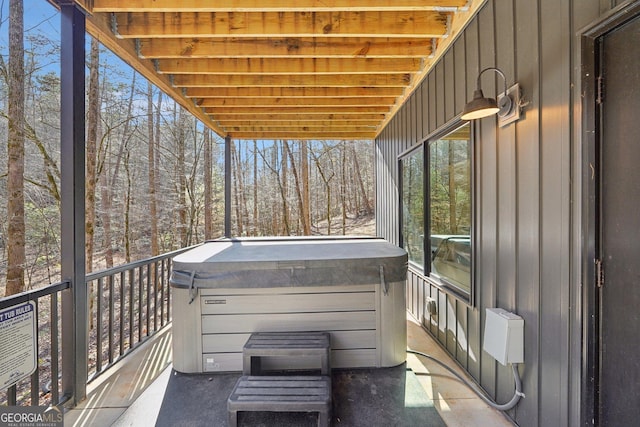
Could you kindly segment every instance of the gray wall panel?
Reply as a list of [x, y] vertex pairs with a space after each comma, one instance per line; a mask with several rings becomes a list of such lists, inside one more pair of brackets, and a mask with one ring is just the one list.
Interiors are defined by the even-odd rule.
[[425, 139], [429, 131], [429, 116], [430, 110], [429, 101], [428, 86], [429, 81], [427, 77], [423, 82], [418, 90], [420, 95], [422, 106], [422, 137], [419, 139]]
[[445, 114], [443, 122], [448, 122], [456, 116], [455, 103], [455, 88], [454, 84], [455, 78], [454, 53], [450, 49], [444, 56], [443, 60], [441, 62], [443, 70], [444, 85], [444, 91], [441, 98], [444, 105], [444, 112]]
[[438, 90], [436, 82], [436, 72], [431, 72], [427, 78], [428, 80], [428, 108], [428, 114], [429, 118], [428, 125], [427, 135], [437, 128], [437, 113], [438, 107], [437, 100]]
[[[376, 162], [387, 177], [376, 179], [379, 197], [377, 226], [394, 239], [398, 236], [397, 199], [398, 195], [396, 158], [400, 152], [435, 132], [460, 113], [466, 101], [471, 99], [478, 73], [483, 67], [498, 66], [505, 72], [508, 85], [519, 81], [527, 104], [521, 121], [499, 129], [495, 118], [485, 118], [474, 123], [476, 164], [475, 175], [475, 290], [472, 307], [450, 295], [417, 274], [409, 274], [407, 307], [422, 322], [424, 297], [430, 295], [437, 301], [438, 315], [427, 319], [427, 329], [484, 388], [501, 402], [511, 397], [513, 390], [511, 372], [481, 350], [485, 308], [498, 306], [516, 312], [525, 319], [525, 362], [521, 369], [526, 398], [508, 414], [521, 426], [578, 425], [580, 412], [580, 255], [576, 249], [580, 247], [579, 203], [571, 203], [572, 197], [580, 197], [580, 147], [579, 46], [576, 35], [580, 29], [621, 1], [614, 0], [489, 0], [428, 75], [378, 139], [377, 154], [393, 158], [393, 167], [389, 166], [389, 158]], [[502, 80], [487, 72], [481, 81], [485, 95], [494, 96], [502, 87]]]
[[467, 320], [468, 306], [464, 303], [460, 301], [456, 301], [455, 305], [456, 309], [455, 323], [456, 333], [456, 337], [455, 335], [457, 345], [456, 350], [455, 357], [462, 367], [467, 368], [468, 364], [468, 350], [469, 342], [467, 336], [468, 324]]
[[[515, 130], [518, 123], [513, 123], [504, 127], [498, 128], [496, 153], [497, 157], [497, 202], [498, 210], [497, 239], [497, 251], [498, 265], [496, 285], [496, 306], [511, 311], [516, 311], [516, 249], [516, 190], [517, 180], [516, 169]], [[514, 37], [513, 2], [509, 0], [495, 0], [495, 50], [497, 54], [497, 60], [496, 64], [505, 74], [508, 87], [515, 81], [514, 48]], [[511, 388], [513, 382], [511, 369], [496, 363], [497, 375], [497, 400], [501, 402], [508, 401], [513, 394]], [[504, 90], [504, 82], [498, 77], [497, 94]]]
[[422, 139], [422, 106], [421, 93], [419, 90], [415, 90], [412, 96], [413, 96], [415, 104], [413, 119], [414, 121], [414, 126], [415, 132], [413, 141], [414, 145]]
[[445, 124], [445, 111], [446, 107], [445, 102], [445, 87], [444, 64], [441, 60], [435, 67], [433, 73], [435, 76], [435, 80], [436, 96], [434, 102], [436, 103], [434, 104], [436, 115], [436, 120], [434, 129], [439, 128]]
[[447, 295], [446, 298], [447, 303], [446, 318], [446, 345], [447, 349], [455, 358], [457, 345], [456, 340], [456, 299], [450, 295]]
[[458, 41], [453, 47], [454, 68], [453, 73], [455, 74], [453, 83], [454, 87], [453, 108], [453, 113], [452, 118], [461, 113], [467, 101], [467, 91], [466, 78], [467, 74], [466, 69], [466, 51], [465, 34], [463, 33]]
[[540, 324], [540, 360], [540, 390], [547, 390], [552, 388], [559, 391], [554, 395], [540, 392], [540, 405], [550, 410], [540, 414], [540, 424], [567, 425], [566, 415], [568, 362], [568, 292], [569, 286], [568, 263], [569, 224], [570, 142], [569, 126], [570, 82], [568, 75], [570, 56], [562, 52], [569, 52], [572, 29], [565, 24], [569, 21], [568, 1], [559, 3], [555, 0], [540, 0], [540, 18], [544, 25], [539, 64], [544, 83], [541, 89], [540, 101], [541, 105], [541, 161], [540, 165], [541, 183], [541, 245], [543, 249], [541, 261]]
[[[480, 70], [479, 66], [479, 29], [477, 18], [469, 24], [462, 40], [465, 52], [466, 94], [465, 102], [471, 99], [476, 86], [477, 76]], [[481, 340], [482, 336], [481, 327], [481, 309], [469, 309], [467, 334], [469, 342], [469, 362], [468, 371], [475, 379], [480, 378], [480, 370]], [[482, 162], [476, 162], [475, 174], [475, 221], [474, 226], [476, 233], [476, 243], [473, 250], [479, 248], [478, 242], [482, 241], [483, 231], [480, 226], [481, 208], [480, 186], [482, 173], [484, 169]], [[476, 258], [476, 262], [474, 266], [475, 272], [476, 288], [479, 288], [480, 268], [480, 258]], [[482, 145], [475, 140], [475, 157], [479, 157]], [[472, 297], [473, 301], [479, 301], [479, 293], [477, 290]]]
[[[476, 147], [478, 151], [479, 161], [482, 165], [482, 174], [478, 183], [479, 188], [480, 220], [479, 228], [482, 234], [482, 238], [477, 247], [478, 273], [476, 283], [481, 309], [496, 306], [497, 251], [498, 216], [497, 205], [497, 178], [498, 174], [496, 130], [496, 117], [490, 117], [474, 122], [477, 132]], [[495, 42], [494, 31], [482, 31], [483, 28], [494, 28], [494, 3], [490, 1], [480, 12], [478, 16], [478, 25], [481, 30], [479, 34], [479, 57], [481, 70], [495, 65]], [[484, 352], [480, 352], [480, 383], [494, 398], [496, 394], [496, 362]], [[496, 94], [495, 78], [488, 75], [482, 75], [482, 88], [488, 94]], [[484, 331], [484, 313], [481, 313], [481, 331]]]
[[417, 140], [417, 113], [416, 98], [415, 93], [410, 96], [408, 103], [408, 108], [406, 109], [408, 113], [407, 122], [408, 127], [410, 131], [409, 137], [407, 142], [409, 146], [413, 145]]
[[[529, 36], [538, 33], [538, 5], [534, 2], [520, 2], [515, 5], [516, 32], [515, 39], [516, 59], [519, 73], [518, 78], [529, 104], [525, 110], [525, 118], [516, 124], [516, 156], [518, 178], [517, 195], [517, 216], [518, 220], [517, 237], [517, 276], [516, 303], [518, 314], [525, 319], [525, 347], [527, 351], [523, 373], [524, 394], [537, 395], [538, 375], [538, 358], [530, 355], [537, 355], [539, 350], [539, 305], [540, 262], [539, 165], [539, 98], [538, 93], [540, 88], [538, 64], [538, 38]], [[517, 418], [530, 420], [532, 426], [538, 424], [537, 402], [526, 399], [517, 407]]]

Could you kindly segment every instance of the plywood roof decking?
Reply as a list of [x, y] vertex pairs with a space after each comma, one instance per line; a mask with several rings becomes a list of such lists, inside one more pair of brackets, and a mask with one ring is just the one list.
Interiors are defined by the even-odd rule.
[[124, 0], [76, 0], [87, 12], [87, 28], [89, 32], [218, 133], [237, 139], [374, 139], [426, 74], [433, 63], [484, 0]]

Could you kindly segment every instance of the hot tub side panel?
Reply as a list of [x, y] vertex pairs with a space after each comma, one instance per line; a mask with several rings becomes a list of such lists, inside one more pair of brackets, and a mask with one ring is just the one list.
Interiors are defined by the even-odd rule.
[[[174, 308], [174, 368], [178, 371], [187, 373], [237, 371], [242, 371], [242, 347], [252, 332], [327, 331], [331, 333], [332, 359], [332, 368], [380, 367], [394, 366], [404, 362], [406, 353], [406, 323], [404, 282], [394, 282], [387, 285], [389, 290], [386, 296], [378, 284], [366, 285], [301, 288], [233, 289], [201, 289], [192, 304], [188, 304], [190, 297], [187, 289], [175, 289]], [[308, 369], [318, 365], [316, 360], [284, 359], [262, 361], [266, 369]]]
[[191, 299], [188, 289], [183, 288], [173, 287], [171, 300], [173, 317], [172, 320], [172, 342], [173, 368], [177, 371], [185, 373], [196, 373], [203, 372], [202, 363], [202, 338], [200, 305], [195, 300], [190, 304]]
[[[369, 242], [325, 244], [322, 248], [303, 244], [296, 248], [269, 253], [264, 246], [231, 242], [212, 244], [184, 254], [175, 262], [172, 276], [174, 325], [174, 369], [186, 373], [242, 370], [242, 348], [252, 332], [326, 331], [331, 333], [332, 367], [338, 368], [395, 366], [406, 361], [406, 311], [405, 300], [406, 252], [385, 242], [373, 240]], [[262, 361], [265, 368], [311, 368], [317, 365], [316, 361], [300, 360], [266, 360]]]

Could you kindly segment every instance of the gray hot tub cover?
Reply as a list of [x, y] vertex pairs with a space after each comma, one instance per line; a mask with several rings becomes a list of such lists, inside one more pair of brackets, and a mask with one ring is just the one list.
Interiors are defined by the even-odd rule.
[[184, 288], [247, 288], [313, 286], [329, 286], [379, 283], [386, 289], [388, 283], [405, 281], [407, 268], [407, 251], [379, 238], [320, 238], [226, 239], [208, 242], [175, 257], [170, 281], [172, 286]]

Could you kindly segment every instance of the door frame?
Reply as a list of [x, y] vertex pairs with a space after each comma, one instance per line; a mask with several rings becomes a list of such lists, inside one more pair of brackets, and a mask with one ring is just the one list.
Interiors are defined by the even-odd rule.
[[581, 202], [582, 216], [581, 278], [582, 288], [582, 337], [581, 360], [581, 393], [580, 424], [584, 426], [600, 425], [599, 414], [600, 401], [599, 397], [600, 331], [600, 297], [597, 282], [596, 260], [601, 246], [600, 225], [600, 150], [601, 110], [598, 100], [598, 78], [600, 66], [601, 37], [640, 16], [640, 1], [628, 1], [613, 9], [580, 32], [582, 105], [582, 178], [582, 198]]

